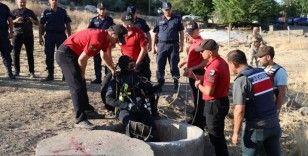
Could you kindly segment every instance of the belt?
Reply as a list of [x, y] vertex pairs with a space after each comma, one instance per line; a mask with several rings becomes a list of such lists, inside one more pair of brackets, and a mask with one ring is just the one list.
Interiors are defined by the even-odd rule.
[[164, 41], [160, 40], [157, 42], [162, 43], [178, 43], [180, 41], [176, 40], [172, 40]]
[[65, 31], [56, 31], [50, 30], [46, 30], [46, 34], [47, 33], [51, 34], [49, 33], [60, 34], [65, 34]]
[[215, 99], [209, 100], [205, 100], [205, 102], [213, 102], [223, 100], [228, 99], [228, 96], [224, 96], [226, 97], [222, 97]]

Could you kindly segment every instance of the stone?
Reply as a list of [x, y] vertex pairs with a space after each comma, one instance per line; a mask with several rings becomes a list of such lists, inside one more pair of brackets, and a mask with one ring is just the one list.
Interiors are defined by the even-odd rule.
[[142, 141], [137, 139], [131, 138], [123, 134], [115, 132], [104, 130], [96, 130], [92, 131], [82, 130], [74, 130], [74, 131], [63, 133], [53, 137], [45, 139], [39, 142], [37, 146], [35, 156], [48, 155], [97, 155], [112, 156], [116, 155], [127, 156], [153, 156], [154, 154], [149, 145]]

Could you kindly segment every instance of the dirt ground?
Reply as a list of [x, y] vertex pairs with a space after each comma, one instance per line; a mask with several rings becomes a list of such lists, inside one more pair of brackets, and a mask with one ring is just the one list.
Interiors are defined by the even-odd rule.
[[[62, 76], [57, 65], [55, 70], [56, 80], [52, 82], [44, 83], [40, 82], [40, 79], [46, 76], [45, 65], [45, 57], [42, 46], [38, 45], [37, 32], [35, 30], [35, 49], [34, 53], [36, 74], [39, 78], [31, 79], [28, 76], [28, 70], [27, 59], [23, 48], [21, 56], [21, 76], [14, 80], [9, 80], [3, 77], [5, 72], [2, 60], [0, 60], [0, 141], [0, 155], [34, 155], [36, 145], [41, 140], [58, 134], [64, 131], [69, 131], [73, 129], [74, 117], [72, 103], [68, 89], [65, 83], [60, 80]], [[286, 36], [276, 36], [264, 34], [266, 40], [276, 48], [276, 61], [287, 69], [289, 76], [289, 93], [291, 101], [308, 106], [307, 95], [307, 91], [308, 73], [307, 69], [308, 55], [308, 38], [301, 36], [292, 36], [291, 43], [287, 43]], [[281, 140], [284, 155], [297, 155], [301, 149], [307, 147], [300, 142], [307, 143], [308, 138], [308, 134], [302, 138], [296, 136], [305, 132], [307, 128], [301, 129], [301, 127], [307, 125], [308, 121], [307, 117], [303, 117], [296, 111], [285, 107], [280, 117], [283, 130], [283, 136]], [[161, 116], [184, 122], [192, 116], [184, 112], [187, 110], [192, 110], [191, 93], [187, 84], [187, 79], [183, 77], [180, 80], [181, 83], [179, 97], [173, 104], [169, 104], [166, 97], [176, 93], [172, 90], [170, 73], [167, 66], [166, 78], [167, 84], [160, 98], [159, 105]], [[87, 67], [88, 93], [90, 102], [97, 110], [101, 114], [106, 116], [111, 115], [102, 106], [100, 95], [100, 86], [89, 84], [90, 80], [94, 78], [93, 61], [91, 58]], [[231, 155], [240, 155], [240, 150], [239, 146], [233, 146], [230, 142], [232, 131], [232, 120], [229, 115], [226, 121], [226, 137], [229, 149]], [[109, 125], [118, 124], [117, 119], [109, 119], [104, 118], [91, 121], [102, 128]], [[224, 58], [227, 52], [233, 49], [238, 48], [248, 52], [248, 48], [242, 45], [238, 47], [229, 47], [225, 45], [221, 49], [221, 54]], [[156, 81], [155, 76], [156, 65], [155, 60], [155, 56], [151, 53], [151, 57], [152, 81]], [[117, 47], [113, 52], [115, 62], [120, 54]], [[187, 56], [182, 52], [181, 59]]]

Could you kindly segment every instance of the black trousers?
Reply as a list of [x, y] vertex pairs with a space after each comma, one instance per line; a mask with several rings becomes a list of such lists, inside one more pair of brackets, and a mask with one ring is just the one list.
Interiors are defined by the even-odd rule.
[[[102, 60], [100, 56], [100, 54], [98, 54], [94, 56], [94, 68], [96, 79], [101, 80], [102, 80]], [[106, 76], [110, 71], [107, 66], [104, 66], [105, 72], [104, 71], [105, 75]]]
[[64, 33], [60, 33], [46, 32], [45, 36], [45, 52], [46, 58], [45, 62], [47, 67], [45, 68], [47, 69], [49, 74], [52, 75], [54, 74], [54, 59], [55, 47], [59, 48], [60, 45], [64, 42], [66, 38], [66, 34], [63, 32]]
[[20, 54], [23, 43], [25, 45], [28, 62], [29, 70], [30, 73], [34, 73], [34, 59], [33, 55], [34, 45], [34, 39], [33, 34], [18, 34], [14, 36], [12, 42], [13, 42], [13, 46], [14, 62], [15, 72], [18, 73], [20, 72]]
[[217, 156], [226, 156], [228, 155], [228, 151], [224, 133], [224, 125], [225, 117], [228, 113], [229, 109], [229, 101], [228, 97], [224, 97], [215, 100], [207, 101], [204, 102], [204, 113], [206, 120], [206, 126], [208, 131], [211, 144], [214, 146], [215, 150]]
[[81, 75], [81, 71], [78, 62], [78, 56], [74, 54], [74, 52], [68, 47], [62, 44], [59, 48], [56, 53], [56, 60], [60, 67], [65, 78], [65, 80], [69, 87], [75, 113], [76, 123], [78, 123], [82, 121], [87, 119], [87, 117], [85, 113], [86, 109], [91, 111], [95, 109], [90, 105], [87, 93], [86, 83], [85, 79], [83, 79]]
[[146, 55], [140, 65], [140, 67], [137, 67], [140, 69], [138, 73], [138, 75], [142, 76], [146, 78], [150, 81], [151, 77], [150, 63], [150, 59], [148, 55]]
[[10, 54], [12, 49], [12, 47], [10, 43], [10, 40], [8, 38], [8, 33], [6, 29], [6, 33], [4, 30], [0, 30], [0, 49], [1, 55], [3, 62], [4, 65], [7, 71], [7, 72], [11, 72], [12, 70], [12, 59]]
[[194, 107], [193, 115], [195, 118], [193, 123], [191, 123], [191, 124], [196, 126], [202, 129], [205, 127], [206, 123], [205, 116], [203, 115], [204, 109], [204, 100], [202, 98], [202, 92], [197, 89], [194, 84], [196, 80], [191, 78], [189, 78], [189, 83], [191, 87], [193, 95]]

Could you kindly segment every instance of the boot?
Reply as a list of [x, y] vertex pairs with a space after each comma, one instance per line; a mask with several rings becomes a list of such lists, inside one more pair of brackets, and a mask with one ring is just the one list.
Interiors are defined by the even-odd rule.
[[158, 79], [158, 85], [155, 87], [158, 87], [158, 92], [162, 92], [162, 88], [165, 82], [165, 80], [164, 79], [160, 79], [159, 81]]
[[49, 71], [48, 74], [49, 75], [45, 78], [41, 80], [42, 82], [53, 81], [54, 79], [54, 75], [53, 71]]
[[174, 78], [174, 90], [178, 90], [179, 84], [178, 79]]
[[14, 74], [12, 73], [12, 69], [7, 69], [7, 72], [6, 77], [8, 77], [10, 79], [15, 79], [16, 78]]

